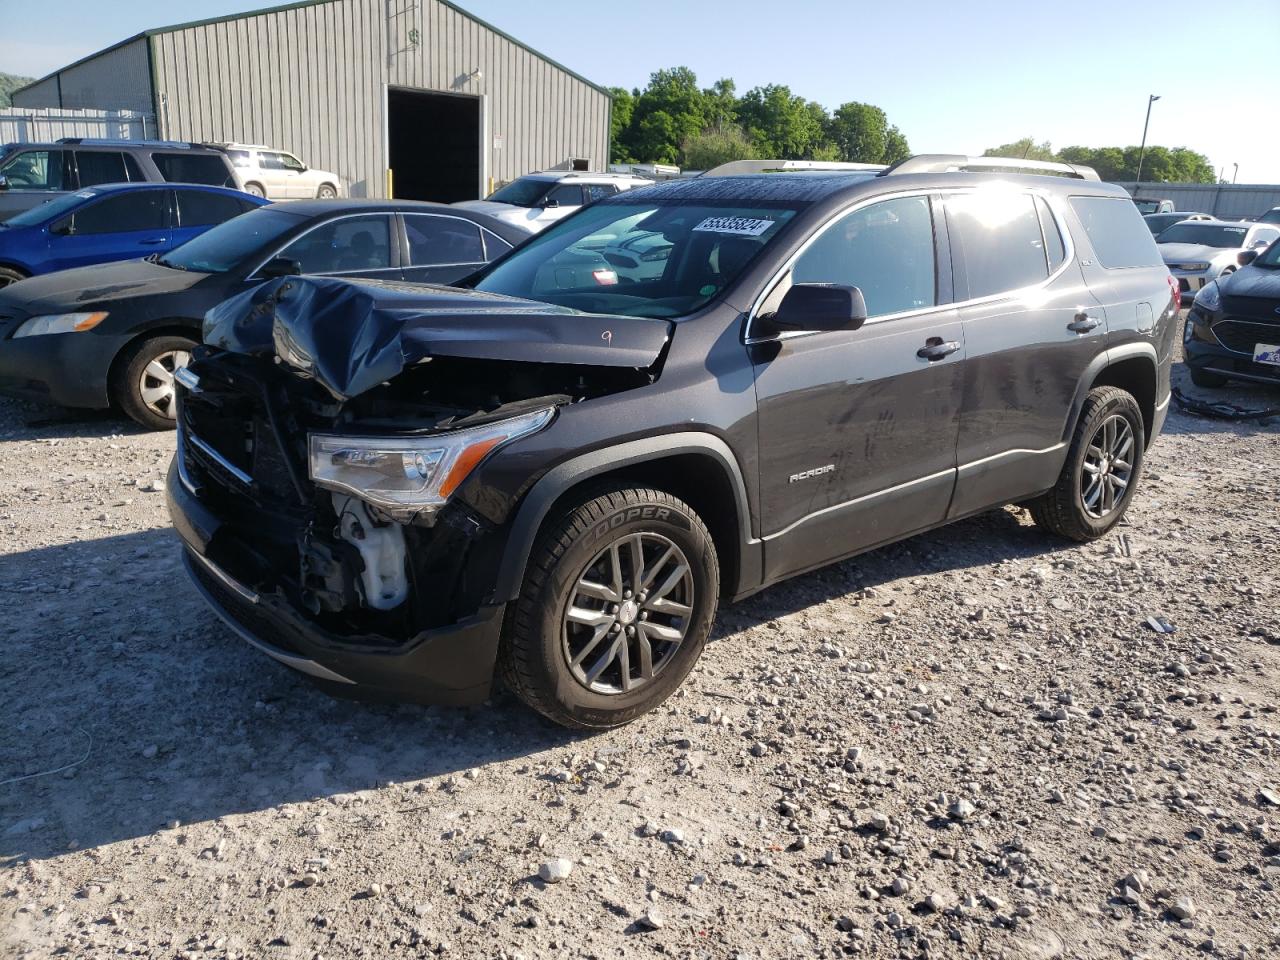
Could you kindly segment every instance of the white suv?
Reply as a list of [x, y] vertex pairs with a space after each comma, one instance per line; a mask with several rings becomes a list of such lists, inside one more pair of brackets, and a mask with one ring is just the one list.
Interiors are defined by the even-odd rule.
[[229, 156], [246, 192], [270, 199], [335, 198], [340, 195], [341, 180], [332, 172], [310, 168], [291, 153], [260, 145], [228, 143], [219, 145]]
[[488, 214], [503, 221], [536, 232], [590, 203], [629, 189], [651, 185], [653, 181], [630, 174], [571, 172], [538, 172], [521, 177], [503, 186], [484, 200], [457, 202], [455, 206]]

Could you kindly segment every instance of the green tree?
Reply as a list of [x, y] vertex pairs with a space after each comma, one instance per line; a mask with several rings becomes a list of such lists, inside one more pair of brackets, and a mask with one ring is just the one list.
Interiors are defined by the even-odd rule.
[[703, 104], [706, 129], [724, 131], [736, 124], [737, 108], [736, 84], [732, 79], [722, 78], [714, 83], [712, 87], [703, 91]]
[[35, 78], [0, 73], [0, 107], [7, 107], [11, 105], [11, 96], [12, 92], [33, 82]]
[[699, 134], [707, 124], [707, 111], [704, 92], [698, 87], [696, 75], [687, 66], [654, 71], [647, 87], [636, 96], [631, 123], [622, 139], [625, 146], [636, 159], [647, 162], [674, 162], [681, 143]]
[[720, 129], [709, 128], [684, 143], [682, 149], [682, 163], [685, 168], [693, 170], [707, 170], [724, 163], [742, 159], [754, 159], [757, 155], [754, 144], [740, 127], [729, 125]]
[[1058, 159], [1053, 150], [1049, 140], [1037, 144], [1032, 137], [1024, 137], [1017, 141], [988, 149], [984, 152], [983, 156], [1033, 160], [1042, 161], [1052, 161]]
[[886, 144], [882, 162], [891, 165], [911, 157], [911, 151], [905, 135], [895, 126], [891, 125], [886, 132]]
[[738, 103], [738, 117], [762, 156], [772, 159], [810, 159], [826, 142], [823, 120], [825, 113], [819, 105], [807, 102], [801, 97], [793, 94], [788, 86], [771, 84], [748, 91]]
[[634, 112], [636, 96], [622, 87], [610, 87], [609, 91], [613, 98], [612, 102], [610, 136], [612, 162], [624, 163], [635, 161], [624, 141], [625, 133], [631, 125]]
[[886, 115], [882, 109], [865, 103], [847, 102], [838, 107], [833, 113], [827, 125], [827, 134], [838, 150], [840, 159], [848, 162], [881, 163], [887, 151], [888, 127]]
[[676, 120], [665, 111], [659, 110], [647, 115], [630, 129], [629, 144], [632, 154], [643, 162], [674, 163], [678, 160], [679, 144], [683, 140], [680, 127]]

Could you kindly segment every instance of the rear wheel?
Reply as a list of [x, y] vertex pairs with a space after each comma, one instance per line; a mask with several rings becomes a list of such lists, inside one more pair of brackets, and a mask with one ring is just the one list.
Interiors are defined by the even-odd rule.
[[1121, 519], [1132, 498], [1141, 473], [1145, 443], [1145, 430], [1141, 412], [1133, 396], [1118, 387], [1100, 387], [1090, 391], [1083, 406], [1067, 458], [1057, 483], [1050, 491], [1030, 502], [1030, 512], [1037, 525], [1067, 538], [1083, 542], [1102, 537]]
[[1189, 376], [1193, 384], [1199, 387], [1211, 389], [1220, 388], [1228, 384], [1228, 378], [1213, 372], [1192, 367], [1188, 367]]
[[266, 196], [264, 188], [259, 183], [246, 183], [244, 187], [245, 192], [257, 197], [264, 198]]
[[0, 267], [0, 288], [8, 286], [21, 280], [26, 279], [27, 275], [19, 271], [5, 267]]
[[188, 364], [196, 341], [180, 336], [161, 336], [141, 341], [131, 346], [117, 364], [111, 383], [111, 399], [138, 424], [153, 430], [174, 429], [176, 422], [176, 400], [174, 375], [177, 369]]
[[528, 571], [501, 649], [499, 666], [504, 681], [526, 704], [559, 724], [580, 729], [605, 729], [625, 724], [662, 703], [677, 689], [701, 655], [714, 617], [719, 591], [719, 571], [715, 548], [705, 524], [689, 506], [666, 492], [649, 489], [607, 489], [569, 509], [545, 528], [529, 560]]

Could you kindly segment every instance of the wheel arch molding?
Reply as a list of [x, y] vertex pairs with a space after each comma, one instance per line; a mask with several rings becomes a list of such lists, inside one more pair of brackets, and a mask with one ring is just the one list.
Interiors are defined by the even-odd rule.
[[1154, 345], [1144, 342], [1134, 342], [1109, 348], [1099, 353], [1086, 368], [1079, 380], [1062, 436], [1063, 442], [1069, 442], [1078, 422], [1086, 397], [1091, 389], [1101, 386], [1114, 386], [1125, 390], [1135, 397], [1143, 416], [1146, 446], [1151, 442], [1155, 420], [1159, 382], [1159, 362]]
[[[507, 603], [519, 595], [527, 564], [542, 527], [557, 507], [586, 485], [613, 478], [624, 484], [659, 488], [687, 502], [708, 525], [721, 560], [723, 595], [737, 596], [758, 586], [761, 578], [760, 541], [754, 537], [747, 490], [739, 463], [727, 443], [713, 434], [701, 432], [679, 432], [621, 443], [584, 453], [554, 467], [535, 482], [516, 508], [495, 582], [493, 601]], [[712, 474], [697, 474], [695, 484], [692, 471], [708, 467]]]

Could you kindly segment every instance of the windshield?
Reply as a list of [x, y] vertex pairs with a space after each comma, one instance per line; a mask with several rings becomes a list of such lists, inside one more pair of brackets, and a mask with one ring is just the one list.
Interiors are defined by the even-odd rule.
[[486, 199], [490, 201], [504, 203], [524, 207], [533, 207], [539, 202], [550, 188], [555, 185], [552, 181], [528, 178], [519, 178], [496, 191]]
[[1160, 203], [1160, 200], [1133, 200], [1140, 213], [1146, 214], [1158, 212]]
[[1269, 247], [1259, 253], [1254, 262], [1257, 265], [1270, 268], [1275, 268], [1280, 267], [1280, 240], [1272, 243]]
[[490, 268], [472, 284], [477, 290], [542, 301], [586, 311], [654, 318], [680, 317], [701, 308], [731, 284], [751, 260], [776, 237], [798, 210], [798, 206], [751, 206], [607, 202], [590, 207], [537, 235]]
[[83, 190], [76, 193], [64, 195], [45, 203], [36, 206], [5, 220], [3, 225], [9, 227], [21, 227], [37, 225], [71, 211], [98, 195], [95, 191]]
[[1180, 213], [1168, 213], [1166, 214], [1152, 214], [1145, 216], [1145, 220], [1153, 236], [1157, 236], [1163, 231], [1172, 225], [1188, 217]]
[[305, 221], [304, 217], [271, 207], [251, 211], [215, 226], [156, 261], [165, 266], [205, 273], [226, 273], [236, 268], [247, 258]]
[[1239, 248], [1243, 246], [1247, 231], [1247, 227], [1215, 224], [1193, 221], [1174, 224], [1157, 236], [1157, 243], [1184, 243], [1202, 245], [1218, 248]]

